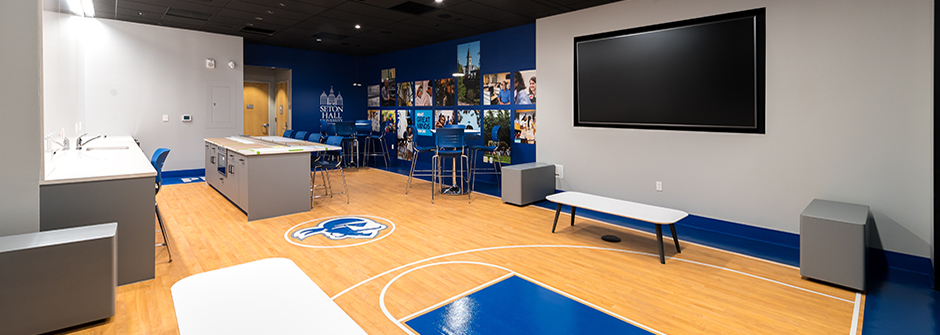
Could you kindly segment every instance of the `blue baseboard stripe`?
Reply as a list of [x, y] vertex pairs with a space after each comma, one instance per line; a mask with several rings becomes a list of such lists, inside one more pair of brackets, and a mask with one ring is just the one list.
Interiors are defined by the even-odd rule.
[[161, 176], [165, 178], [188, 177], [202, 177], [205, 173], [205, 169], [190, 169], [186, 170], [163, 171]]

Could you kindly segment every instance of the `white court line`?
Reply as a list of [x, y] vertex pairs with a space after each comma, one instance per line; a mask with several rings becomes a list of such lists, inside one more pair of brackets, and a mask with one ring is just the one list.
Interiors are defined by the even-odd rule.
[[405, 317], [398, 319], [399, 322], [410, 319], [419, 315], [421, 315], [431, 310], [435, 309], [452, 301], [482, 289], [505, 279], [514, 275], [515, 275], [515, 272], [510, 272], [506, 274], [488, 282], [458, 294], [450, 298], [444, 300], [436, 304], [421, 310]]
[[[687, 244], [694, 245], [731, 254], [743, 257], [789, 268], [794, 269], [800, 269], [798, 267], [770, 260], [765, 259], [736, 252], [722, 249], [694, 242], [687, 241], [683, 241], [682, 244]], [[630, 227], [615, 224], [582, 216], [582, 219], [584, 219], [603, 224], [640, 233], [652, 236], [656, 234], [649, 232]], [[481, 192], [474, 192], [482, 195], [501, 200], [501, 198]], [[400, 176], [402, 175], [394, 172], [378, 169], [376, 170]], [[552, 212], [555, 212], [555, 210], [538, 206], [532, 206], [534, 207]], [[430, 182], [415, 177], [414, 179], [430, 183]]]
[[852, 323], [849, 335], [857, 335], [860, 310], [861, 300], [861, 293], [857, 292], [854, 304], [855, 304], [854, 308], [853, 317]]
[[[383, 287], [380, 296], [380, 306], [387, 318], [408, 334], [415, 335], [410, 329], [410, 327], [405, 327], [400, 321], [420, 313], [413, 314], [405, 318], [395, 320], [388, 311], [385, 305], [385, 295], [389, 287], [400, 278], [409, 273], [427, 267], [439, 265], [454, 264], [470, 264], [487, 266], [504, 270], [510, 272], [499, 279], [500, 280], [512, 275], [517, 275], [529, 281], [587, 305], [631, 324], [661, 335], [665, 334], [633, 320], [607, 310], [577, 297], [521, 274], [504, 267], [492, 264], [472, 261], [448, 261], [428, 264], [408, 270], [396, 276]], [[492, 281], [480, 286], [486, 286], [495, 281]]]
[[[423, 262], [450, 256], [482, 251], [523, 248], [567, 248], [597, 250], [618, 252], [649, 256], [658, 258], [659, 254], [654, 254], [629, 250], [599, 247], [589, 246], [563, 245], [518, 245], [514, 246], [502, 246], [482, 248], [455, 252], [436, 256], [409, 263], [386, 271], [362, 281], [342, 291], [330, 298], [334, 300], [340, 296], [353, 289], [370, 281], [395, 271]], [[680, 261], [710, 267], [744, 275], [754, 278], [815, 294], [851, 303], [852, 301], [785, 283], [736, 270], [700, 262], [677, 258], [668, 258], [674, 261]]]

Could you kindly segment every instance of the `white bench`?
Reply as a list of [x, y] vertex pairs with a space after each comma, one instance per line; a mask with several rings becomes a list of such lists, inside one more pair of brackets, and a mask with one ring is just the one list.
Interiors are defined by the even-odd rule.
[[613, 215], [649, 222], [655, 225], [657, 237], [659, 244], [660, 263], [665, 264], [662, 234], [662, 225], [669, 225], [677, 251], [681, 253], [674, 223], [688, 216], [688, 213], [682, 211], [598, 196], [577, 192], [563, 192], [547, 196], [546, 199], [558, 204], [556, 211], [552, 232], [554, 233], [563, 204], [571, 207], [571, 226], [574, 226], [575, 212], [576, 208], [582, 208]]
[[190, 276], [175, 283], [171, 289], [180, 334], [313, 334], [368, 334], [334, 302], [291, 260], [282, 258], [271, 258], [206, 272]]

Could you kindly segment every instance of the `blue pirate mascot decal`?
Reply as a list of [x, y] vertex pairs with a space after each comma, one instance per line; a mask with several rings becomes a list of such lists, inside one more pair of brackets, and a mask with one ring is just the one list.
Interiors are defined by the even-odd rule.
[[349, 238], [364, 239], [371, 239], [378, 235], [379, 232], [387, 228], [388, 226], [367, 218], [359, 217], [341, 217], [322, 221], [317, 226], [298, 230], [292, 233], [291, 237], [302, 241], [307, 238], [314, 235], [321, 234], [332, 240], [340, 240]]

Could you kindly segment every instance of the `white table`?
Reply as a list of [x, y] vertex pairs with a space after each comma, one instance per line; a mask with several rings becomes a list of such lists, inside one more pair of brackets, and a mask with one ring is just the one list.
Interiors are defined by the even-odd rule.
[[577, 192], [563, 192], [547, 196], [546, 199], [558, 204], [552, 231], [554, 233], [563, 204], [571, 207], [571, 225], [574, 226], [575, 211], [578, 207], [613, 215], [649, 222], [655, 224], [657, 237], [659, 244], [660, 263], [665, 264], [662, 235], [662, 225], [669, 225], [675, 244], [677, 252], [681, 252], [679, 245], [674, 223], [688, 216], [688, 213], [682, 211], [649, 205], [620, 200]]
[[180, 334], [364, 334], [368, 334], [333, 301], [291, 260], [282, 258], [271, 258], [193, 275], [178, 281], [171, 289]]

